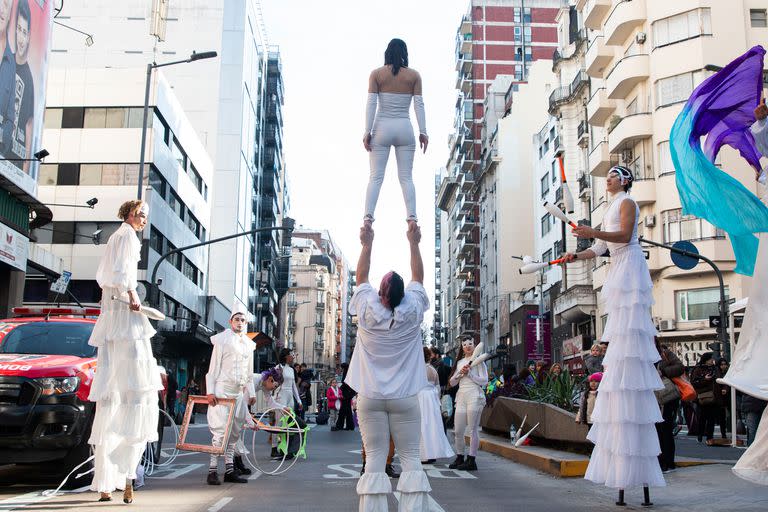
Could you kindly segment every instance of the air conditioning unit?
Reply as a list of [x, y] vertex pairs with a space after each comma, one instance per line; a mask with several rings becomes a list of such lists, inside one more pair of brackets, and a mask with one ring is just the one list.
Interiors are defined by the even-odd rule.
[[635, 39], [638, 44], [642, 44], [646, 42], [647, 34], [644, 32], [638, 32]]
[[659, 322], [659, 330], [662, 331], [672, 331], [676, 329], [676, 323], [674, 319], [661, 319]]
[[632, 149], [625, 149], [621, 151], [621, 156], [623, 163], [631, 163], [633, 160], [633, 153]]
[[656, 223], [655, 215], [651, 214], [653, 215], [646, 215], [644, 219], [644, 226], [650, 228], [654, 227]]

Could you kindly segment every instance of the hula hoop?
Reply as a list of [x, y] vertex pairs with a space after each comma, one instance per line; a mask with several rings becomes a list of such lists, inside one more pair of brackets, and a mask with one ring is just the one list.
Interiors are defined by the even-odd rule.
[[[142, 462], [145, 472], [145, 477], [151, 476], [156, 468], [161, 468], [171, 465], [175, 461], [179, 454], [179, 450], [176, 447], [176, 442], [173, 443], [173, 448], [170, 454], [165, 461], [157, 463], [154, 462], [154, 458], [152, 456], [152, 442], [148, 442], [145, 454], [150, 453], [149, 457], [144, 456]], [[178, 441], [179, 437], [179, 430], [172, 417], [167, 412], [162, 409], [159, 409], [160, 413], [169, 419], [171, 425], [175, 436], [175, 440]], [[162, 443], [158, 441], [158, 447], [159, 457], [162, 453]]]
[[[298, 434], [299, 438], [299, 446], [304, 447], [305, 438], [306, 434], [304, 429], [297, 427], [268, 426], [264, 421], [265, 416], [274, 411], [279, 411], [291, 421], [294, 425], [298, 425], [294, 412], [289, 409], [287, 413], [283, 408], [270, 408], [261, 413], [256, 422], [260, 430], [273, 434]], [[255, 455], [256, 451], [256, 436], [254, 430], [251, 442], [251, 455], [253, 455], [253, 460], [246, 454], [244, 457], [252, 468], [265, 474], [274, 476], [282, 474], [286, 472], [294, 466], [299, 457], [297, 453], [287, 466], [283, 467], [286, 462], [288, 451], [286, 447], [279, 465], [273, 471], [266, 471], [260, 467]], [[262, 429], [261, 425], [266, 425]]]

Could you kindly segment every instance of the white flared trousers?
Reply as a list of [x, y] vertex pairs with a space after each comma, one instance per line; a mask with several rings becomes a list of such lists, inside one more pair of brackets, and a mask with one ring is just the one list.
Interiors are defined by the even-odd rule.
[[479, 446], [479, 428], [482, 411], [485, 405], [485, 397], [462, 393], [460, 390], [457, 396], [454, 420], [454, 426], [455, 442], [454, 447], [457, 455], [465, 455], [465, 437], [467, 428], [470, 428], [470, 442], [468, 456], [476, 457]]
[[373, 218], [380, 191], [384, 178], [391, 147], [394, 146], [398, 172], [398, 176], [406, 208], [407, 220], [416, 220], [416, 199], [415, 188], [412, 177], [412, 173], [416, 144], [411, 123], [408, 118], [377, 118], [372, 135], [370, 158], [370, 173], [365, 202], [365, 217]]
[[389, 478], [384, 471], [388, 452], [390, 435], [394, 442], [403, 469], [396, 488], [400, 493], [398, 512], [429, 512], [429, 492], [431, 488], [420, 461], [420, 447], [421, 425], [420, 410], [417, 395], [398, 399], [374, 399], [358, 397], [358, 419], [366, 455], [365, 472], [357, 483], [357, 492], [359, 496], [359, 512], [388, 512], [387, 496], [392, 490]]

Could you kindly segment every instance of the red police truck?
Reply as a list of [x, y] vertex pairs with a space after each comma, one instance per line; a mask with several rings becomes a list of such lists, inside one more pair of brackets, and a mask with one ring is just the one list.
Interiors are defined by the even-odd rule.
[[[100, 308], [58, 307], [41, 306], [13, 308], [15, 318], [0, 320], [0, 464], [55, 463], [65, 474], [89, 457], [91, 449], [88, 443], [96, 405], [88, 397], [96, 366], [96, 348], [88, 345], [88, 340], [100, 312]], [[82, 479], [76, 482], [67, 482], [71, 486], [81, 486], [87, 483]], [[156, 443], [153, 456], [158, 458], [160, 444]], [[161, 392], [159, 399], [162, 408], [165, 397]], [[162, 420], [158, 428], [162, 440]]]

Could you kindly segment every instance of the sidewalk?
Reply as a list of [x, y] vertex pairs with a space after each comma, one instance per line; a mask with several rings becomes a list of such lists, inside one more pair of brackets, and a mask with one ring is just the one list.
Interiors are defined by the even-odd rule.
[[[528, 446], [514, 447], [507, 438], [493, 435], [480, 431], [480, 449], [504, 457], [513, 461], [558, 477], [584, 477], [589, 460], [588, 456], [540, 446]], [[698, 443], [696, 438], [685, 435], [681, 432], [676, 438], [676, 462], [679, 468], [694, 466], [717, 464], [734, 465], [745, 449], [716, 446], [708, 446], [703, 443]]]

